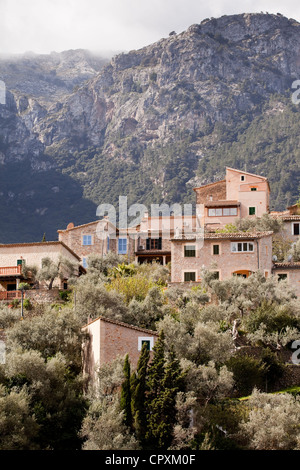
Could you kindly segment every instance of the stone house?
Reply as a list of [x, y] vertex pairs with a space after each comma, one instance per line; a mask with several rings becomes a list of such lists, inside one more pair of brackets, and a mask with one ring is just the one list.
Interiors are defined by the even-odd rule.
[[282, 220], [283, 224], [283, 228], [281, 234], [284, 238], [292, 242], [296, 242], [299, 238], [300, 232], [300, 206], [295, 204], [287, 208], [287, 210], [280, 212], [271, 212], [272, 217]]
[[156, 261], [164, 265], [171, 261], [171, 239], [175, 236], [177, 231], [182, 234], [189, 234], [196, 230], [196, 215], [177, 215], [171, 214], [168, 216], [151, 216], [146, 212], [140, 223], [136, 228], [135, 260], [139, 263]]
[[277, 263], [277, 262], [273, 264], [272, 273], [275, 275], [277, 275], [279, 280], [284, 280], [285, 278], [292, 287], [293, 287], [295, 292], [297, 296], [300, 296], [300, 262], [296, 262], [290, 261], [292, 262], [285, 262]]
[[252, 273], [259, 270], [267, 277], [272, 273], [272, 232], [265, 232], [247, 233], [234, 232], [232, 233], [204, 233], [203, 238], [188, 239], [183, 237], [171, 240], [172, 257], [171, 280], [172, 283], [193, 282], [201, 282], [201, 271], [203, 267], [214, 271], [217, 279], [223, 280], [235, 275], [247, 277]]
[[184, 217], [171, 215], [167, 217], [162, 216], [152, 217], [146, 212], [142, 218], [140, 223], [133, 227], [121, 230], [116, 227], [107, 219], [103, 219], [78, 226], [76, 226], [71, 222], [65, 230], [58, 230], [59, 241], [61, 241], [67, 245], [80, 257], [83, 267], [87, 268], [87, 259], [90, 254], [95, 254], [104, 256], [111, 251], [117, 254], [124, 255], [130, 262], [135, 261], [139, 263], [155, 261], [166, 265], [171, 259], [171, 244], [170, 240], [174, 234], [177, 227], [182, 233], [186, 233], [195, 224], [196, 216], [190, 216]]
[[128, 353], [132, 369], [136, 369], [141, 350], [144, 343], [146, 343], [151, 355], [153, 347], [158, 336], [157, 332], [150, 330], [137, 327], [123, 322], [102, 317], [98, 317], [97, 319], [93, 320], [83, 327], [82, 330], [86, 334], [86, 338], [83, 344], [83, 371], [90, 378], [93, 383], [97, 369], [104, 364], [112, 361], [119, 356], [123, 357]]
[[[0, 245], [0, 300], [7, 300], [15, 298], [20, 298], [21, 292], [17, 289], [21, 281], [32, 285], [31, 279], [25, 279], [22, 272], [23, 266], [34, 266], [38, 268], [42, 268], [43, 259], [48, 257], [53, 261], [58, 261], [60, 257], [66, 258], [77, 266], [79, 275], [81, 271], [79, 256], [75, 253], [66, 245], [60, 241], [47, 242], [27, 243]], [[52, 286], [62, 289], [67, 287], [67, 277], [63, 280], [57, 278]]]
[[227, 224], [234, 223], [237, 218], [254, 217], [260, 217], [265, 213], [269, 212], [270, 187], [267, 178], [261, 176], [226, 167], [226, 176], [224, 180], [194, 188], [196, 195], [196, 201], [197, 211], [201, 221], [200, 223], [202, 227], [213, 230], [222, 228]]
[[117, 246], [116, 236], [113, 236], [116, 230], [113, 224], [106, 219], [102, 219], [77, 226], [70, 222], [65, 230], [58, 230], [58, 239], [66, 245], [79, 256], [82, 265], [85, 269], [87, 266], [87, 259], [90, 254], [97, 254], [103, 257], [111, 250], [115, 252], [117, 251]]

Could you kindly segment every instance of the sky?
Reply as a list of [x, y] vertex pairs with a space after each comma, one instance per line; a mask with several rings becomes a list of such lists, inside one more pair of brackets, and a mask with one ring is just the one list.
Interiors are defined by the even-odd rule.
[[64, 50], [82, 48], [97, 52], [117, 52], [138, 49], [168, 36], [171, 31], [181, 32], [187, 29], [192, 24], [199, 23], [206, 18], [233, 14], [259, 12], [280, 13], [289, 18], [293, 18], [300, 22], [300, 0], [213, 0], [209, 2], [198, 0], [0, 0], [0, 54], [24, 53], [30, 51], [37, 53], [49, 53], [53, 51], [60, 52]]

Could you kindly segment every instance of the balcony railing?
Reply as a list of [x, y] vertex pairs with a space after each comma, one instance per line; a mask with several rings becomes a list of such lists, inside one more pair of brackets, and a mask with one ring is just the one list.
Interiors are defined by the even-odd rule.
[[16, 290], [14, 291], [0, 291], [0, 300], [7, 300], [20, 299], [21, 297], [21, 291]]
[[20, 265], [16, 266], [8, 267], [0, 267], [0, 276], [18, 275], [22, 273], [21, 272], [22, 266]]

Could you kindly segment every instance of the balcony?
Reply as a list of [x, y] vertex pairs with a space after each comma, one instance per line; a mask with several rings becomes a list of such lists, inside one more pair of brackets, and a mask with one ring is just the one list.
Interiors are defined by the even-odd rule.
[[0, 267], [0, 276], [10, 276], [19, 275], [21, 274], [22, 266], [20, 265], [16, 266], [8, 267]]
[[3, 300], [7, 300], [20, 299], [21, 297], [21, 291], [15, 290], [16, 291], [11, 290], [13, 291], [0, 291], [0, 301]]

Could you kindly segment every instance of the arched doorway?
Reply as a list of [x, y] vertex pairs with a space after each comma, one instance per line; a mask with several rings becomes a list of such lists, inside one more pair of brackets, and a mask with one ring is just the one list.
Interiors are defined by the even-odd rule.
[[252, 274], [252, 271], [246, 270], [239, 270], [232, 273], [232, 274], [240, 277], [247, 278]]

